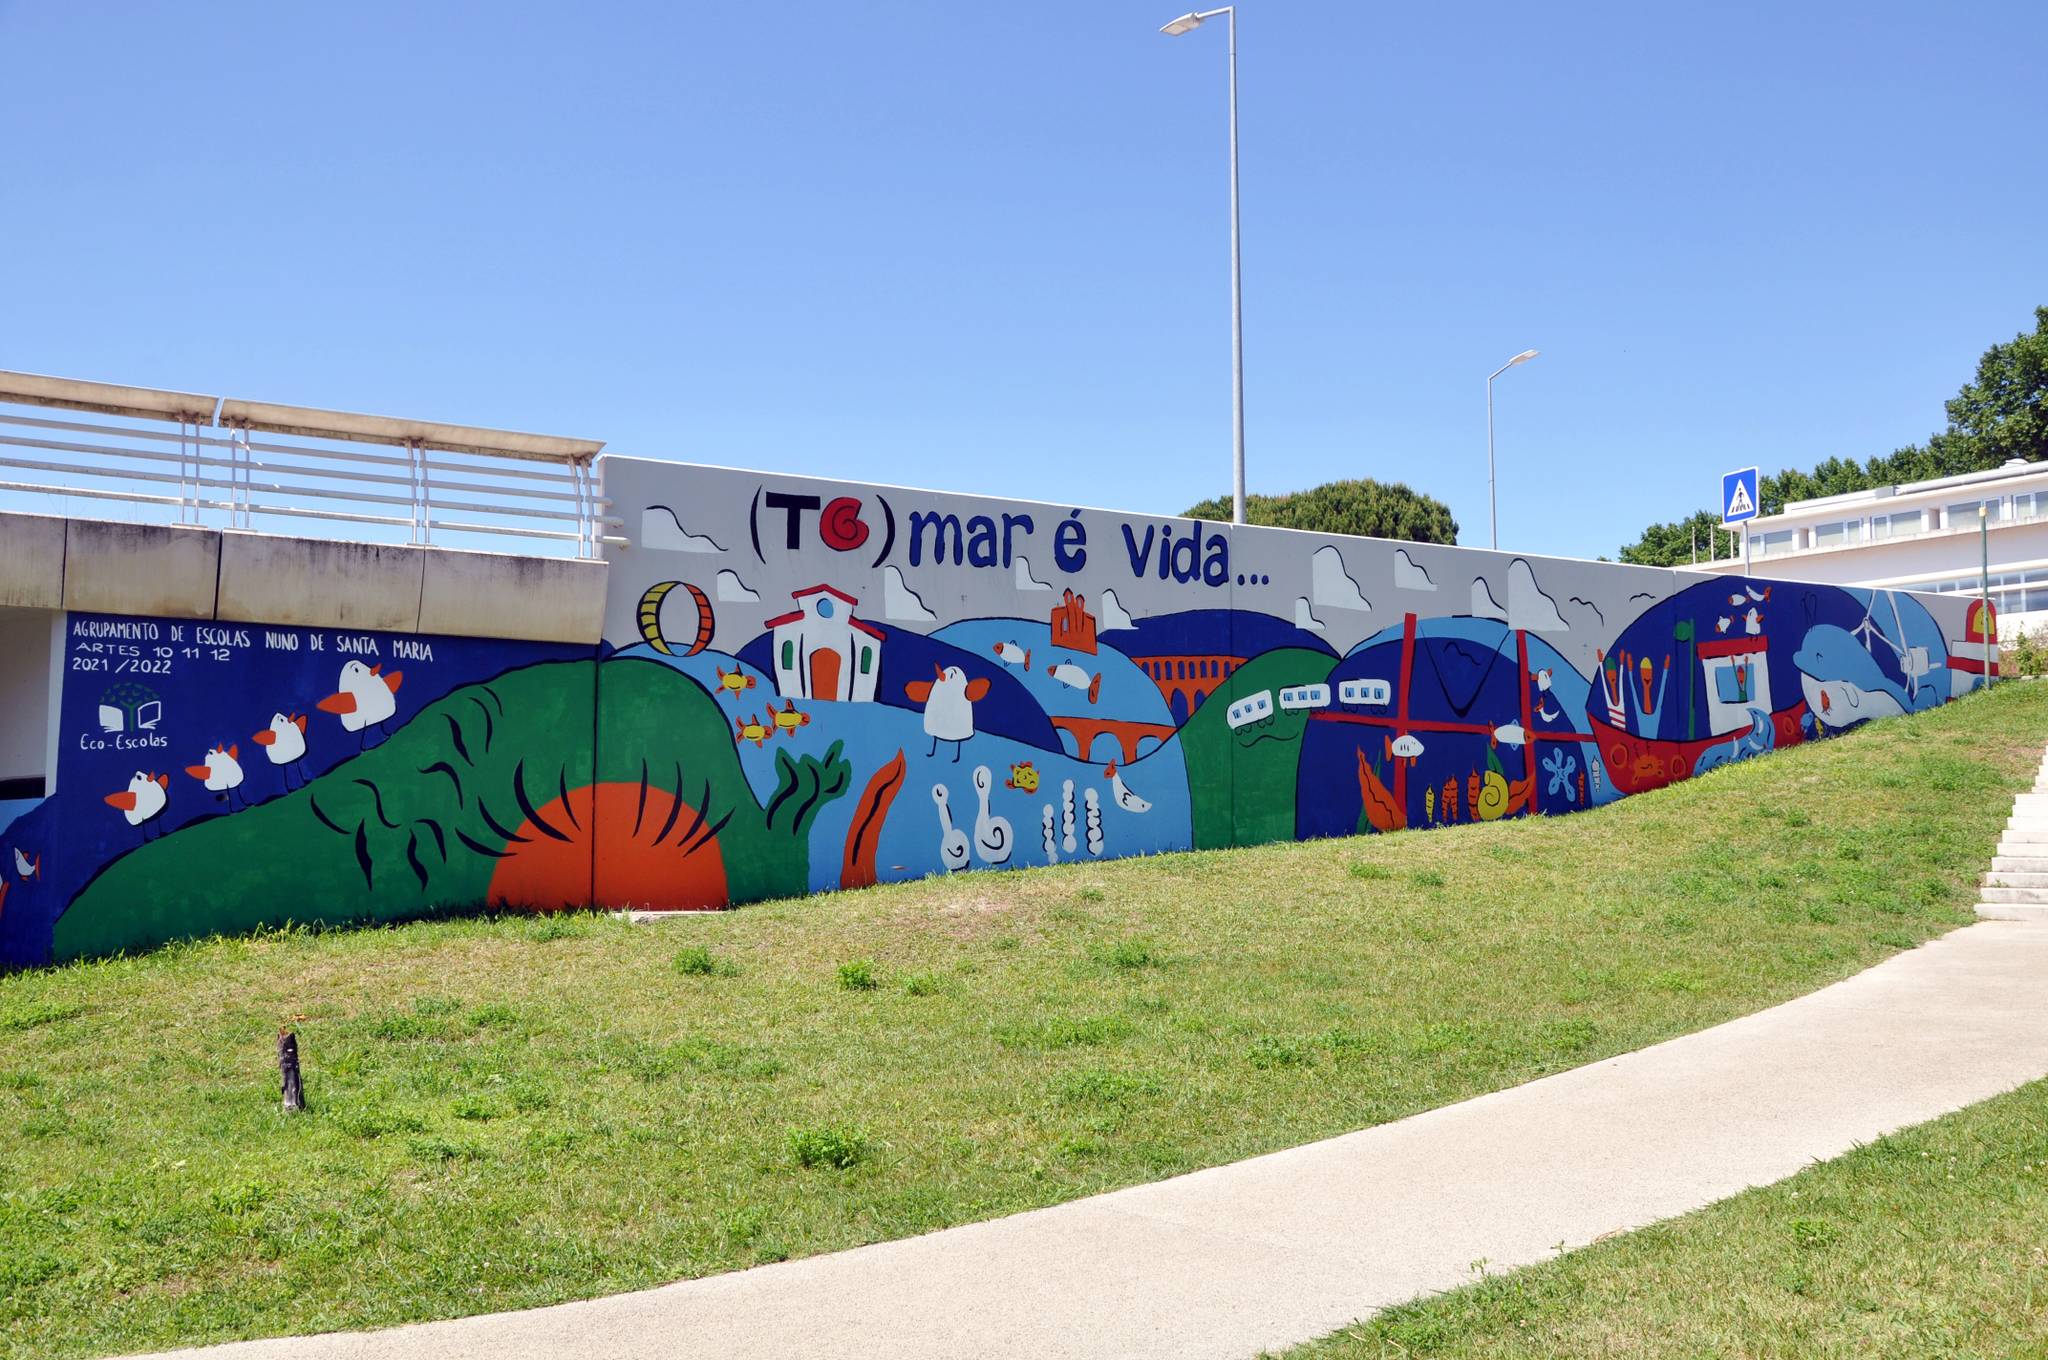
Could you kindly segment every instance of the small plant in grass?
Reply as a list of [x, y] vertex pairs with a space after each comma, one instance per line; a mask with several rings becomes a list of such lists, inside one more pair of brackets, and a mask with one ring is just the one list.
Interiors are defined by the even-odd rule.
[[1353, 862], [1347, 866], [1347, 873], [1353, 878], [1363, 881], [1380, 881], [1389, 879], [1393, 876], [1392, 871], [1379, 864], [1364, 862]]
[[868, 1153], [867, 1140], [860, 1132], [846, 1127], [789, 1128], [786, 1136], [790, 1153], [799, 1166], [808, 1169], [827, 1167], [840, 1170], [850, 1169], [865, 1160]]
[[483, 1160], [487, 1154], [477, 1145], [453, 1142], [436, 1136], [425, 1136], [409, 1139], [406, 1144], [407, 1150], [417, 1160], [428, 1162], [446, 1162], [460, 1160]]
[[918, 972], [906, 976], [903, 983], [904, 991], [914, 997], [926, 997], [938, 994], [942, 987], [937, 976], [930, 972]]
[[528, 937], [536, 942], [549, 942], [562, 939], [583, 937], [589, 933], [587, 924], [566, 913], [555, 913], [547, 916], [531, 927]]
[[837, 970], [838, 986], [849, 991], [863, 992], [875, 990], [879, 984], [876, 978], [872, 962], [867, 960], [858, 960], [840, 964]]
[[687, 976], [735, 976], [739, 970], [729, 961], [715, 956], [704, 946], [688, 946], [678, 952], [672, 963], [678, 973]]
[[585, 1137], [582, 1132], [572, 1129], [554, 1129], [550, 1130], [533, 1130], [527, 1135], [526, 1144], [532, 1151], [544, 1154], [570, 1151], [581, 1143]]
[[994, 1031], [998, 1042], [1007, 1047], [1049, 1049], [1105, 1045], [1128, 1037], [1133, 1031], [1131, 1024], [1120, 1017], [1102, 1016], [1076, 1018], [1060, 1016], [1035, 1024], [1012, 1024], [999, 1027]]
[[522, 1079], [513, 1082], [507, 1089], [507, 1095], [514, 1109], [522, 1113], [532, 1113], [552, 1107], [555, 1102], [552, 1093], [539, 1083], [529, 1079]]
[[500, 1028], [512, 1026], [517, 1022], [517, 1012], [508, 1005], [493, 1003], [478, 1007], [469, 1012], [467, 1020], [475, 1028]]
[[1096, 1138], [1083, 1135], [1062, 1139], [1056, 1146], [1056, 1154], [1063, 1160], [1072, 1161], [1086, 1160], [1100, 1155], [1108, 1150], [1108, 1144]]
[[730, 1244], [740, 1247], [751, 1246], [760, 1237], [765, 1221], [765, 1211], [757, 1206], [746, 1206], [719, 1215], [720, 1232]]
[[83, 1005], [57, 1003], [46, 1001], [28, 1001], [12, 1004], [0, 1009], [0, 1030], [25, 1030], [78, 1017], [84, 1013]]
[[1831, 907], [1821, 904], [1815, 904], [1808, 908], [1807, 915], [1813, 923], [1825, 925], [1833, 925], [1838, 923], [1839, 917], [1836, 911]]
[[209, 1194], [210, 1203], [219, 1212], [232, 1216], [243, 1216], [261, 1207], [269, 1199], [269, 1191], [264, 1185], [253, 1181], [243, 1181], [213, 1188]]
[[1411, 876], [1411, 880], [1417, 887], [1434, 888], [1444, 887], [1445, 881], [1444, 876], [1440, 872], [1433, 870], [1417, 870]]
[[1124, 939], [1115, 942], [1099, 953], [1100, 960], [1115, 969], [1129, 971], [1160, 966], [1162, 961], [1147, 943], [1136, 939]]
[[1100, 1068], [1084, 1068], [1069, 1074], [1058, 1083], [1055, 1092], [1062, 1103], [1077, 1105], [1120, 1106], [1139, 1096], [1157, 1094], [1161, 1088], [1156, 1080], [1119, 1073]]
[[1263, 1069], [1293, 1068], [1307, 1065], [1312, 1057], [1310, 1049], [1305, 1045], [1273, 1036], [1262, 1036], [1254, 1040], [1246, 1055], [1252, 1066]]
[[2015, 627], [2008, 638], [2001, 629], [2000, 650], [2001, 673], [2006, 676], [2039, 677], [2048, 669], [2048, 645], [2043, 644], [2038, 630], [2032, 632]]
[[1088, 902], [1100, 902], [1105, 900], [1105, 894], [1103, 890], [1097, 887], [1090, 886], [1079, 889], [1076, 895], [1080, 900]]
[[335, 1122], [343, 1131], [353, 1137], [371, 1139], [394, 1133], [418, 1133], [424, 1131], [426, 1123], [417, 1115], [410, 1112], [372, 1108], [346, 1110], [335, 1114]]
[[1544, 1027], [1543, 1034], [1551, 1046], [1566, 1052], [1576, 1052], [1593, 1044], [1598, 1037], [1598, 1027], [1590, 1020], [1579, 1016], [1551, 1022]]
[[493, 1103], [483, 1098], [471, 1096], [461, 1098], [452, 1103], [451, 1111], [456, 1118], [468, 1121], [481, 1122], [489, 1121], [497, 1116], [499, 1110]]
[[1791, 1221], [1790, 1230], [1795, 1245], [1804, 1250], [1820, 1250], [1832, 1245], [1838, 1240], [1839, 1233], [1835, 1225], [1824, 1220], [1801, 1218]]
[[394, 1042], [442, 1038], [447, 1036], [447, 1027], [436, 1017], [398, 1012], [382, 1014], [368, 1019], [368, 1032], [375, 1039]]

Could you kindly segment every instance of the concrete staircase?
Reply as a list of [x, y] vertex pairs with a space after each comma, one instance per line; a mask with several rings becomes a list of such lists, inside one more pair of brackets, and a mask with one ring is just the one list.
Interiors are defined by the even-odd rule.
[[2048, 756], [2044, 756], [2033, 790], [2018, 795], [1990, 868], [1982, 880], [1976, 914], [1987, 919], [2048, 921]]

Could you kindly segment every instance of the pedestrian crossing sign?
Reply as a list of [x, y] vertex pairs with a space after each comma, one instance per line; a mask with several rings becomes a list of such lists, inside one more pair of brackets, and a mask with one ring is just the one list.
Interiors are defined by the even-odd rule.
[[1755, 518], [1758, 514], [1758, 492], [1759, 470], [1756, 466], [1724, 474], [1722, 482], [1723, 525], [1731, 525]]

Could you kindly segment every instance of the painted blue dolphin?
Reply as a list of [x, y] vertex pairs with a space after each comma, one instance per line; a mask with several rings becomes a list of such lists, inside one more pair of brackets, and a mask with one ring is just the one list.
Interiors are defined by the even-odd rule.
[[1900, 715], [1937, 701], [1931, 688], [1920, 702], [1909, 696], [1900, 684], [1886, 675], [1868, 650], [1847, 629], [1823, 623], [1810, 628], [1792, 661], [1801, 674], [1803, 693], [1810, 711], [1825, 727], [1840, 729], [1874, 718]]

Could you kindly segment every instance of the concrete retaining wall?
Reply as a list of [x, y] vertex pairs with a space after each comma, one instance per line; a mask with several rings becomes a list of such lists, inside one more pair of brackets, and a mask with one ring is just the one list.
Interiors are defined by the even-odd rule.
[[0, 513], [0, 604], [161, 618], [204, 619], [590, 644], [598, 640], [607, 574], [605, 563], [399, 545], [374, 545], [240, 531]]

